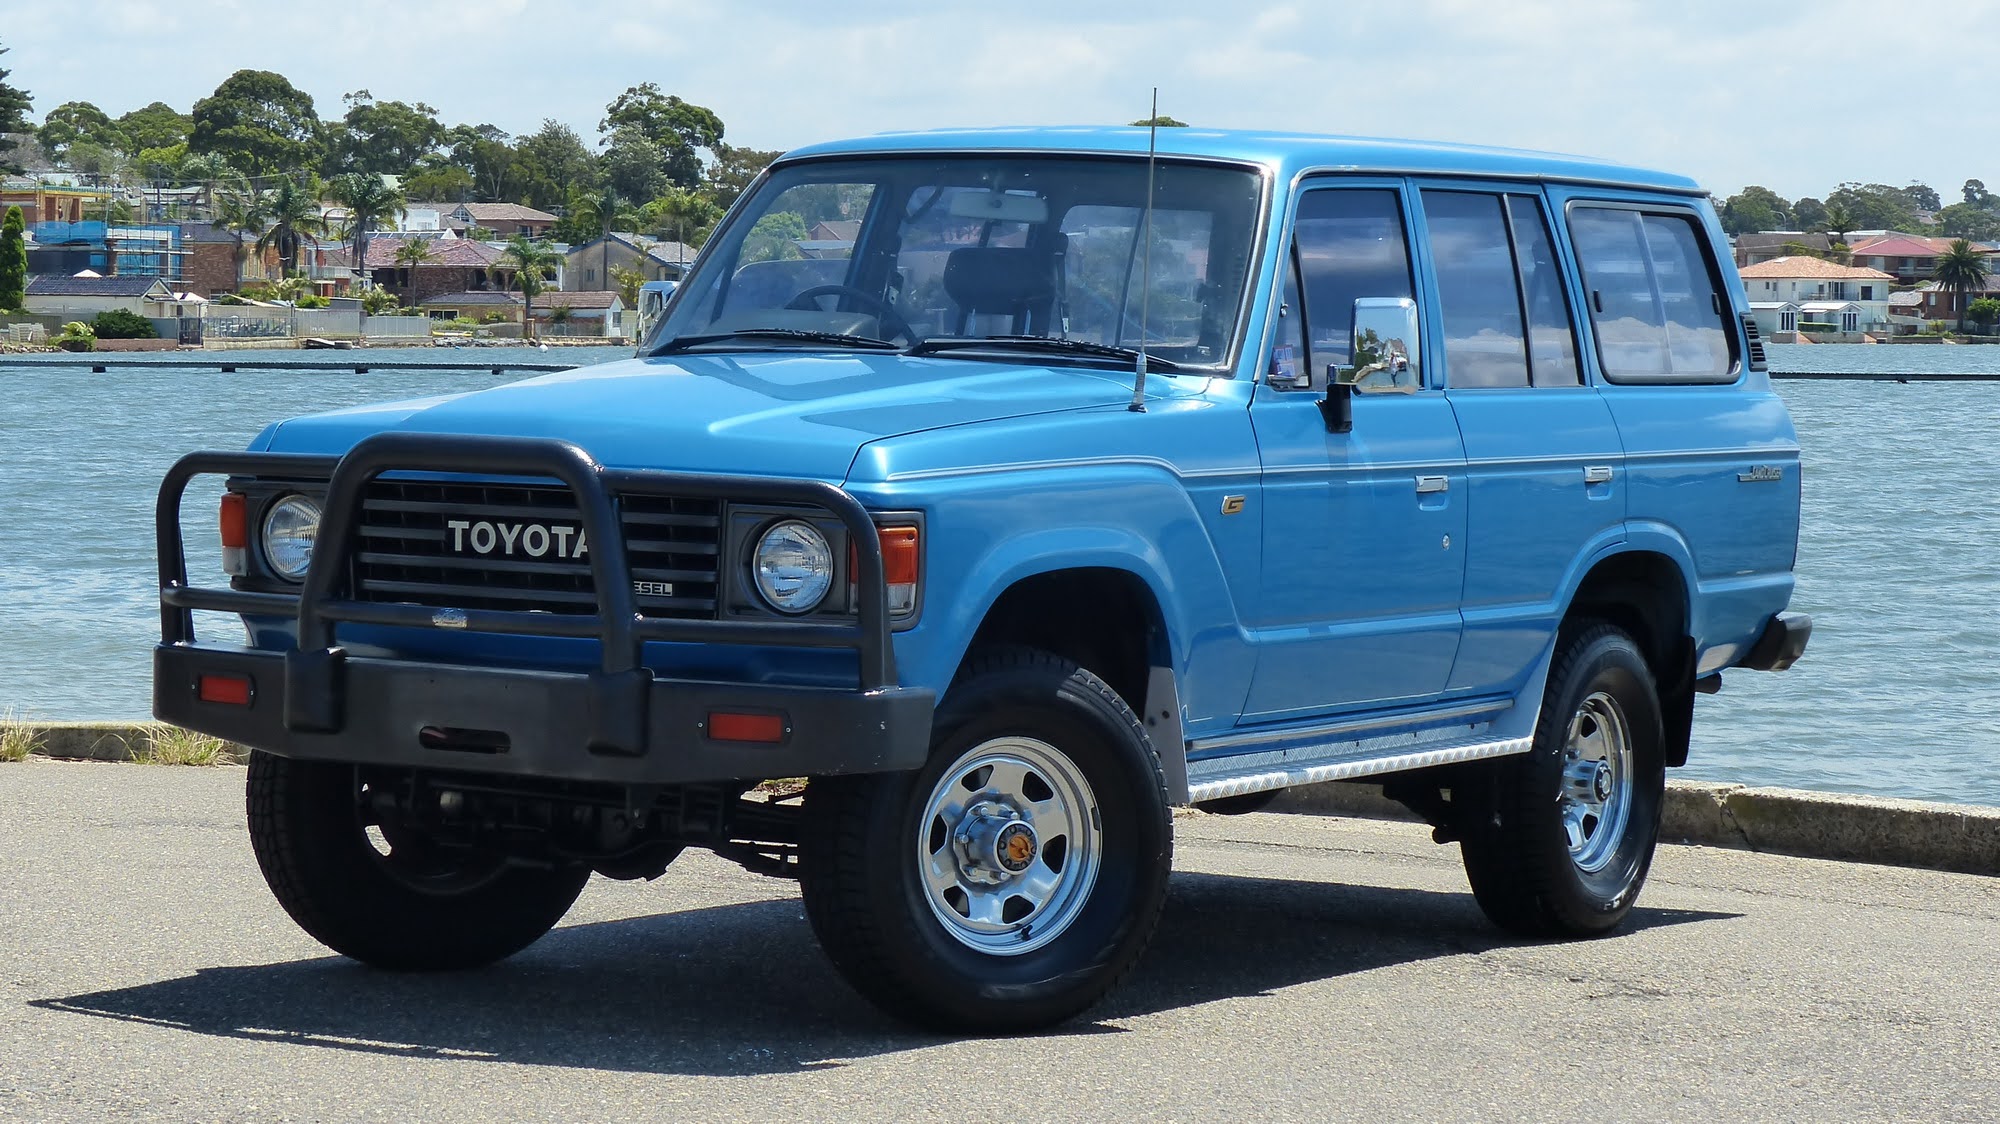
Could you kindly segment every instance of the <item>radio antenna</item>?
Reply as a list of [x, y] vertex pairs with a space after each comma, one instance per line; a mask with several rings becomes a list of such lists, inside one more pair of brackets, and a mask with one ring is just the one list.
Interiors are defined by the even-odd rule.
[[1128, 407], [1129, 412], [1146, 412], [1144, 393], [1148, 364], [1147, 345], [1150, 287], [1150, 255], [1152, 239], [1152, 220], [1154, 204], [1156, 145], [1158, 122], [1158, 87], [1152, 89], [1151, 110], [1147, 122], [1149, 131], [1148, 144], [1147, 182], [1143, 219], [1143, 243], [1141, 273], [1142, 302], [1133, 397]]

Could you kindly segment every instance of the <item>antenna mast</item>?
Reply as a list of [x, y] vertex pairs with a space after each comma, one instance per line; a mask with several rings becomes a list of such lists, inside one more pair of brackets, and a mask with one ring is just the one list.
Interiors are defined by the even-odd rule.
[[1151, 109], [1148, 120], [1149, 138], [1146, 192], [1143, 221], [1143, 241], [1141, 276], [1142, 303], [1133, 397], [1128, 407], [1129, 412], [1146, 412], [1144, 401], [1145, 382], [1149, 363], [1146, 346], [1149, 322], [1150, 266], [1155, 179], [1156, 144], [1158, 123], [1158, 90], [1155, 86], [1152, 90]]

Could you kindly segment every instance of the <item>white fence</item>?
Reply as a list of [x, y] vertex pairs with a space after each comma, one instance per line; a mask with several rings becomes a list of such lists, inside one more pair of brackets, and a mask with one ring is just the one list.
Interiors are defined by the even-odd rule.
[[307, 338], [352, 339], [384, 337], [401, 339], [429, 338], [432, 324], [427, 316], [366, 316], [357, 309], [304, 309], [214, 305], [205, 310], [202, 336], [212, 339], [260, 339]]

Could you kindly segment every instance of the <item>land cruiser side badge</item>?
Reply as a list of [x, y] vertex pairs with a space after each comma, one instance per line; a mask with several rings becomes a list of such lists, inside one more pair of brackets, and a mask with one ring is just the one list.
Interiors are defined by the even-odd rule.
[[1783, 479], [1783, 472], [1781, 467], [1769, 465], [1756, 465], [1745, 471], [1738, 474], [1738, 482], [1775, 482]]

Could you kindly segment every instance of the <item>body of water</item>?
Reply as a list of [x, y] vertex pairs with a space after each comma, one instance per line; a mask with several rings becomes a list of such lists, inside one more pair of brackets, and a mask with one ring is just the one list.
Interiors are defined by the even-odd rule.
[[[1717, 780], [2000, 805], [2000, 775], [1987, 766], [2000, 747], [2000, 445], [2000, 384], [1780, 381], [1805, 446], [1805, 515], [1795, 607], [1813, 614], [1816, 633], [1804, 661], [1787, 673], [1730, 672], [1723, 693], [1699, 700], [1691, 764], [1681, 775]], [[138, 719], [149, 713], [149, 652], [158, 628], [152, 521], [157, 482], [171, 461], [189, 450], [242, 448], [267, 421], [350, 404], [482, 388], [513, 379], [483, 371], [285, 372], [242, 367], [233, 375], [154, 364], [102, 374], [0, 359], [0, 676], [0, 705], [32, 719]], [[1771, 346], [1776, 371], [2000, 374], [2000, 346]], [[475, 361], [601, 361], [631, 354], [625, 348], [548, 353], [496, 349], [479, 351]], [[212, 537], [190, 533], [190, 572], [215, 574]], [[370, 352], [368, 359], [453, 359], [434, 350]], [[189, 528], [214, 506], [211, 492], [188, 497]], [[283, 352], [272, 357], [341, 360], [356, 356]]]

